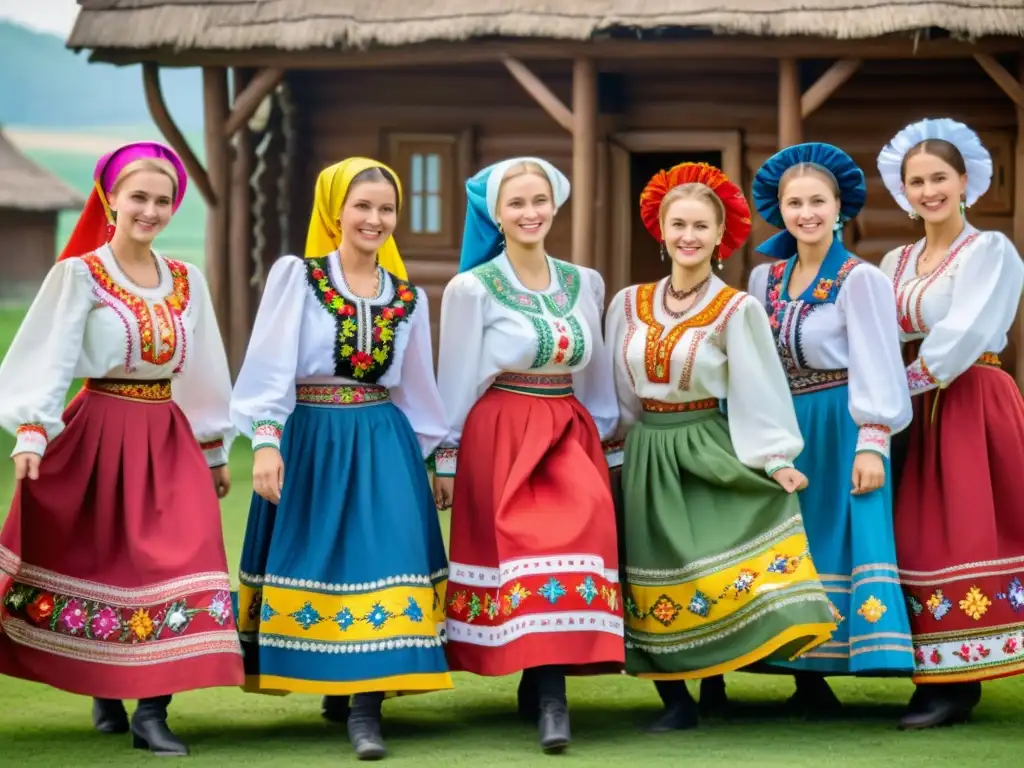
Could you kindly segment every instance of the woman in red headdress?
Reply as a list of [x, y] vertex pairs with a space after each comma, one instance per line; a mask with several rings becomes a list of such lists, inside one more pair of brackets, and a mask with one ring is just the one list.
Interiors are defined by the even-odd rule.
[[697, 712], [684, 681], [720, 675], [761, 660], [793, 657], [827, 640], [835, 627], [828, 600], [811, 559], [796, 493], [807, 481], [792, 463], [803, 447], [785, 375], [779, 361], [766, 313], [757, 299], [728, 286], [712, 273], [712, 261], [725, 259], [744, 242], [750, 231], [750, 210], [741, 192], [721, 171], [706, 164], [685, 163], [654, 176], [641, 195], [641, 216], [671, 265], [671, 274], [656, 283], [629, 287], [614, 296], [606, 316], [606, 341], [615, 352], [615, 384], [620, 406], [619, 434], [626, 437], [623, 468], [626, 669], [629, 673], [655, 681], [667, 709], [651, 730], [664, 731], [695, 726]]
[[[17, 436], [13, 457], [18, 486], [0, 538], [0, 672], [94, 698], [94, 725], [102, 733], [132, 732], [134, 745], [161, 754], [187, 754], [187, 748], [165, 725], [170, 694], [204, 687], [241, 685], [244, 681], [217, 500], [228, 492], [227, 452], [234, 432], [227, 415], [232, 383], [207, 286], [199, 269], [155, 254], [152, 243], [182, 202], [187, 178], [179, 158], [168, 148], [148, 142], [128, 145], [100, 159], [94, 175], [95, 186], [68, 244], [47, 277], [0, 366], [0, 426]], [[75, 378], [85, 378], [83, 390], [64, 408], [67, 391]], [[130, 724], [121, 699], [140, 700]]]

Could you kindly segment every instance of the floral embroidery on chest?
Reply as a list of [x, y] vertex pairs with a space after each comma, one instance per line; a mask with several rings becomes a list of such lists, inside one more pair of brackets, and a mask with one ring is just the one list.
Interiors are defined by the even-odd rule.
[[820, 307], [835, 303], [845, 280], [856, 266], [862, 262], [859, 258], [852, 257], [845, 260], [833, 278], [821, 277], [814, 285], [812, 292], [813, 304], [801, 299], [789, 300], [782, 297], [783, 281], [788, 262], [780, 261], [770, 266], [766, 289], [766, 305], [770, 324], [783, 367], [789, 377], [801, 375], [808, 367], [802, 346], [803, 323], [811, 313]]
[[564, 262], [553, 260], [558, 287], [555, 292], [548, 294], [517, 290], [497, 265], [489, 262], [474, 269], [473, 273], [493, 298], [503, 306], [526, 318], [534, 327], [538, 342], [537, 351], [530, 368], [539, 368], [552, 363], [573, 367], [579, 364], [585, 354], [585, 345], [583, 328], [574, 313], [580, 290], [580, 273], [576, 268]]
[[[637, 318], [647, 326], [644, 353], [645, 374], [651, 383], [669, 383], [671, 364], [673, 352], [687, 330], [704, 328], [713, 324], [719, 317], [733, 298], [739, 293], [736, 289], [727, 286], [723, 288], [714, 296], [706, 307], [693, 316], [678, 323], [665, 333], [665, 326], [658, 321], [654, 314], [654, 304], [658, 283], [642, 284], [637, 289]], [[697, 340], [702, 341], [706, 334], [701, 334]], [[696, 346], [691, 344], [691, 352], [695, 353]], [[686, 364], [692, 367], [692, 361], [688, 360]]]
[[[81, 258], [89, 270], [94, 283], [94, 293], [99, 301], [116, 313], [125, 327], [127, 341], [125, 371], [135, 371], [133, 322], [138, 331], [139, 344], [138, 360], [154, 365], [165, 365], [173, 359], [180, 341], [181, 355], [175, 373], [180, 372], [184, 366], [187, 340], [181, 318], [188, 308], [190, 301], [190, 291], [187, 268], [184, 263], [168, 259], [161, 259], [172, 277], [172, 285], [169, 293], [160, 300], [150, 301], [130, 292], [114, 280], [98, 255], [94, 253]], [[131, 321], [126, 313], [131, 313]]]
[[917, 244], [906, 245], [902, 250], [893, 277], [893, 284], [897, 299], [898, 321], [901, 331], [907, 334], [920, 333], [927, 333], [928, 329], [925, 323], [922, 310], [923, 299], [928, 289], [951, 267], [961, 250], [976, 239], [980, 233], [974, 231], [952, 249], [938, 266], [930, 273], [920, 278], [913, 274], [904, 284], [903, 277]]
[[376, 306], [368, 300], [350, 300], [340, 293], [332, 283], [329, 274], [328, 257], [307, 259], [307, 279], [314, 294], [321, 305], [332, 317], [335, 323], [334, 352], [335, 376], [375, 384], [389, 369], [394, 358], [395, 338], [399, 325], [409, 319], [417, 304], [417, 293], [413, 286], [386, 272], [384, 274], [394, 286], [394, 296], [391, 301]]

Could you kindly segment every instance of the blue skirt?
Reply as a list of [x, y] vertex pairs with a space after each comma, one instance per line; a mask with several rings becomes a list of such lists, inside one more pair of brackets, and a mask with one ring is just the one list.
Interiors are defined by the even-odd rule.
[[891, 469], [886, 459], [886, 485], [866, 495], [851, 495], [852, 477], [858, 429], [849, 413], [847, 384], [794, 396], [794, 407], [806, 446], [794, 464], [809, 478], [808, 488], [798, 494], [813, 561], [830, 600], [837, 627], [831, 640], [809, 651], [795, 661], [772, 663], [789, 669], [830, 674], [881, 675], [910, 674], [915, 667], [909, 620], [898, 576], [893, 528]]
[[240, 566], [239, 623], [246, 675], [246, 690], [267, 693], [295, 692], [343, 695], [374, 691], [404, 693], [452, 688], [442, 642], [447, 562], [439, 521], [418, 441], [405, 415], [388, 400], [366, 404], [311, 404], [300, 401], [288, 420], [283, 437], [284, 484], [279, 505], [274, 505], [253, 494]]

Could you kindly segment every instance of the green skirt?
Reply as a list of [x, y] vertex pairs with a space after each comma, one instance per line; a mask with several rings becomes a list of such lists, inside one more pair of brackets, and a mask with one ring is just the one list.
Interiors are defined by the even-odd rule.
[[625, 632], [627, 673], [650, 679], [695, 679], [732, 671], [762, 660], [791, 659], [829, 639], [836, 626], [825, 591], [810, 556], [797, 495], [787, 493], [766, 475], [742, 464], [734, 453], [726, 418], [716, 409], [679, 413], [644, 413], [627, 437], [622, 475], [623, 499]]

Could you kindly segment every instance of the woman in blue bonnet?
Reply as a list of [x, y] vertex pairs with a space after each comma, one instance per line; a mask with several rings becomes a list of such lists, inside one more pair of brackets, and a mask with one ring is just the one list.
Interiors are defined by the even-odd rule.
[[768, 159], [755, 175], [752, 191], [756, 209], [769, 224], [784, 229], [756, 249], [776, 261], [756, 267], [749, 278], [749, 293], [764, 300], [807, 448], [795, 462], [810, 482], [799, 496], [812, 554], [831, 601], [838, 627], [831, 640], [783, 667], [794, 669], [797, 689], [788, 705], [805, 714], [834, 712], [840, 704], [825, 680], [826, 675], [910, 674], [914, 667], [909, 621], [899, 583], [894, 541], [889, 454], [892, 435], [909, 426], [912, 410], [897, 336], [891, 285], [879, 269], [850, 253], [843, 244], [843, 225], [859, 213], [867, 197], [864, 173], [845, 152], [829, 144], [807, 143], [786, 148]]
[[622, 604], [619, 588], [615, 514], [602, 438], [612, 434], [619, 418], [609, 351], [602, 341], [603, 282], [598, 272], [549, 257], [544, 243], [557, 211], [569, 197], [569, 181], [546, 160], [516, 157], [485, 168], [466, 183], [468, 206], [459, 273], [447, 286], [442, 303], [437, 381], [452, 431], [436, 454], [435, 496], [440, 509], [451, 505], [450, 569], [446, 603], [449, 665], [454, 669], [491, 677], [523, 672], [519, 690], [520, 712], [539, 723], [541, 747], [548, 752], [562, 750], [570, 740], [564, 676], [621, 669], [624, 659]]

